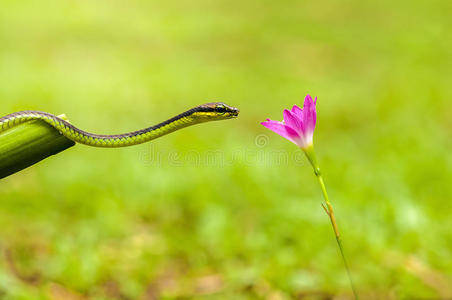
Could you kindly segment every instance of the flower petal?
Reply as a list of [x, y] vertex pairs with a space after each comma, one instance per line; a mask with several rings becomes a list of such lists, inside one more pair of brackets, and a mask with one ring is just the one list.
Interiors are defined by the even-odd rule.
[[299, 119], [302, 119], [303, 117], [303, 109], [299, 107], [296, 105], [294, 105], [291, 111], [292, 111], [292, 113], [296, 115]]
[[297, 115], [286, 109], [285, 109], [283, 113], [284, 119], [285, 124], [290, 127], [298, 133], [298, 135], [302, 135], [303, 131], [303, 120], [297, 116]]
[[310, 95], [308, 94], [305, 98], [303, 109], [303, 122], [305, 129], [305, 135], [311, 139], [315, 128], [316, 122], [316, 106], [317, 96], [314, 101]]
[[265, 127], [271, 130], [281, 136], [289, 140], [294, 143], [296, 143], [296, 141], [300, 139], [300, 137], [297, 132], [290, 127], [286, 125], [281, 122], [270, 120], [260, 123]]

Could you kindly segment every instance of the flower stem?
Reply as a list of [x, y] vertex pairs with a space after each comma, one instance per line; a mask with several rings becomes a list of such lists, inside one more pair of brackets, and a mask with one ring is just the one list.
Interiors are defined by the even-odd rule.
[[358, 297], [351, 274], [346, 257], [345, 256], [341, 238], [336, 221], [333, 208], [329, 200], [328, 196], [322, 176], [318, 173], [317, 177], [322, 190], [323, 195], [325, 200], [326, 206], [322, 204], [325, 211], [329, 217], [335, 234], [336, 239], [347, 273], [350, 283], [355, 299], [358, 299]]
[[323, 196], [326, 204], [321, 203], [323, 208], [330, 219], [332, 226], [341, 255], [349, 280], [352, 291], [353, 291], [354, 297], [357, 300], [359, 299], [352, 278], [350, 270], [344, 251], [342, 241], [336, 221], [335, 214], [328, 195], [323, 178], [321, 175], [320, 169], [315, 154], [314, 149], [312, 146], [306, 149], [303, 149], [307, 157], [314, 169], [314, 172], [317, 178], [322, 191]]

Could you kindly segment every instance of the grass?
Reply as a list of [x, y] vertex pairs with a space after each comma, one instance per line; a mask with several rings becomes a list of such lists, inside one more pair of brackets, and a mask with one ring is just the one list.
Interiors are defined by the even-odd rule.
[[96, 149], [80, 145], [0, 182], [0, 246], [5, 254], [0, 261], [0, 290], [4, 299], [141, 299], [166, 298], [247, 299], [286, 299], [297, 296], [316, 299], [333, 295], [350, 299], [351, 293], [328, 220], [320, 206], [321, 194], [307, 161], [292, 145], [258, 125], [264, 118], [280, 119], [282, 108], [301, 103], [306, 92], [318, 97], [318, 124], [315, 137], [316, 149], [341, 230], [355, 281], [363, 299], [452, 298], [452, 239], [449, 198], [452, 193], [451, 122], [451, 40], [446, 37], [451, 26], [449, 1], [382, 1], [371, 3], [360, 1], [196, 1], [82, 1], [70, 2], [45, 0], [38, 3], [14, 1], [3, 3], [0, 12], [0, 116], [27, 108], [67, 114], [72, 123], [85, 130], [102, 133], [116, 133], [134, 130], [163, 120], [190, 107], [213, 100], [221, 100], [242, 110], [238, 120], [199, 125], [164, 137], [152, 143], [124, 149]]

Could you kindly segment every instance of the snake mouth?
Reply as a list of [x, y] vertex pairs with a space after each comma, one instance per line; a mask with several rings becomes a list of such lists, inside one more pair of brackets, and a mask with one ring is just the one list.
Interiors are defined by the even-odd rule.
[[231, 114], [232, 117], [238, 117], [240, 110], [236, 108], [235, 108]]

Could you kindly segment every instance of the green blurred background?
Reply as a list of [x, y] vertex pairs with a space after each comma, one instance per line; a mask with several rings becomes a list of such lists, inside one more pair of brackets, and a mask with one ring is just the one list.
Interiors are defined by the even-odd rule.
[[212, 299], [348, 299], [352, 296], [329, 222], [320, 205], [322, 196], [310, 166], [295, 146], [259, 125], [265, 118], [282, 119], [282, 109], [301, 103], [307, 93], [317, 97], [318, 122], [315, 135], [316, 149], [343, 236], [356, 284], [363, 299], [452, 299], [452, 159], [451, 154], [452, 106], [451, 2], [447, 0], [419, 1], [290, 1], [253, 0], [249, 1], [56, 1], [5, 1], [0, 3], [0, 116], [26, 108], [67, 114], [72, 123], [86, 130], [99, 133], [120, 133], [146, 127], [199, 104], [219, 99], [242, 110], [239, 119], [198, 125], [146, 144], [122, 149], [100, 149], [79, 145], [0, 182], [0, 295], [1, 299]]

